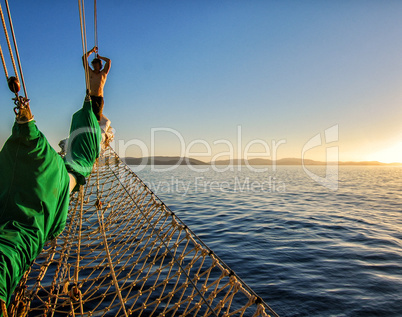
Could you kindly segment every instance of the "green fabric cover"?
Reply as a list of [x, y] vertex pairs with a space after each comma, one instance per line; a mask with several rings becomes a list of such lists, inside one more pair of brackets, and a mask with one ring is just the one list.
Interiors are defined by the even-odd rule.
[[14, 124], [11, 137], [5, 143], [0, 153], [0, 297], [8, 305], [12, 294], [24, 273], [42, 250], [45, 242], [57, 236], [65, 227], [69, 204], [69, 177], [63, 161], [36, 126], [34, 121], [23, 124]]
[[89, 176], [92, 171], [93, 165], [100, 152], [100, 145], [102, 137], [100, 127], [96, 117], [92, 110], [92, 106], [91, 101], [85, 101], [83, 107], [73, 115], [70, 130], [70, 135], [68, 141], [67, 153], [64, 159], [68, 171], [74, 174], [77, 178], [77, 183], [81, 185], [85, 183], [85, 177]]
[[91, 173], [93, 165], [100, 152], [101, 132], [98, 122], [92, 110], [91, 101], [86, 101], [81, 109], [73, 115], [70, 131], [70, 141], [64, 163], [61, 158], [49, 144], [45, 137], [38, 129], [33, 121], [25, 124], [15, 124], [11, 136], [7, 141], [0, 153], [0, 298], [8, 305], [12, 294], [24, 273], [42, 250], [45, 242], [54, 238], [61, 233], [65, 226], [69, 204], [69, 178], [67, 170], [75, 174], [80, 185], [85, 183], [85, 177]]

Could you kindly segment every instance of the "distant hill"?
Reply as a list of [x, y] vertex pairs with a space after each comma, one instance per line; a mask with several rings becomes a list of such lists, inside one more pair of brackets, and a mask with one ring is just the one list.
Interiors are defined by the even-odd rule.
[[[268, 159], [252, 159], [248, 160], [248, 165], [272, 165], [275, 161], [276, 165], [302, 165], [302, 159], [298, 158], [285, 158], [274, 161]], [[349, 165], [376, 166], [402, 166], [402, 163], [384, 163], [376, 161], [363, 161], [355, 162], [351, 161], [343, 162], [341, 161], [337, 163], [342, 166]], [[312, 159], [304, 159], [304, 165], [327, 165], [327, 162], [311, 160]], [[227, 160], [216, 161], [214, 165], [229, 165], [231, 161]], [[246, 165], [244, 158], [243, 160], [234, 160], [232, 165]], [[329, 164], [336, 164], [336, 162], [329, 162]]]
[[[196, 159], [184, 157], [184, 158], [173, 156], [157, 156], [153, 157], [146, 157], [142, 158], [128, 157], [122, 159], [129, 165], [138, 165], [142, 164], [149, 165], [197, 165], [209, 165], [212, 163], [206, 163]], [[362, 161], [358, 162], [348, 161], [346, 162], [338, 162], [338, 164], [343, 166], [347, 165], [351, 165], [355, 166], [359, 165], [364, 166], [402, 166], [402, 163], [384, 163], [376, 161]], [[302, 160], [299, 158], [284, 158], [276, 161], [276, 165], [302, 165]], [[259, 159], [257, 158], [248, 160], [248, 165], [272, 165], [274, 161], [267, 159]], [[246, 165], [245, 159], [237, 160], [229, 161], [231, 160], [220, 160], [213, 163], [216, 165], [227, 165], [231, 164], [236, 165]], [[310, 160], [311, 159], [304, 159], [304, 165], [327, 165], [326, 162]]]
[[[269, 159], [263, 159], [255, 158], [257, 159], [252, 159], [248, 160], [248, 164], [251, 165], [271, 165], [275, 162], [277, 166], [278, 165], [300, 165], [302, 164], [302, 160], [297, 158], [286, 158], [275, 161]], [[327, 164], [325, 162], [315, 161], [307, 159], [305, 159], [304, 162], [305, 165], [323, 165]], [[235, 165], [246, 165], [246, 161], [243, 159], [239, 160], [233, 160], [232, 164]], [[228, 165], [230, 164], [230, 160], [222, 160], [215, 162], [215, 165]]]
[[153, 157], [149, 157], [139, 158], [127, 157], [123, 158], [123, 161], [128, 165], [138, 165], [142, 164], [149, 165], [153, 164], [154, 165], [178, 165], [176, 164], [183, 165], [208, 165], [208, 163], [202, 162], [202, 161], [191, 158], [172, 157], [168, 156], [157, 156]]
[[372, 166], [402, 166], [402, 163], [396, 163], [398, 162], [392, 163], [384, 163], [376, 161], [361, 161], [357, 162], [350, 161], [346, 162], [339, 162], [339, 165], [363, 165]]

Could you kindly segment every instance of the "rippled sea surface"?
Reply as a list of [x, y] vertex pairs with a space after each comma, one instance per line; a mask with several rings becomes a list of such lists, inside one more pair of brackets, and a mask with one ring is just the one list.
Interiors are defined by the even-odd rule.
[[[340, 166], [339, 172], [338, 190], [331, 190], [311, 179], [300, 166], [278, 166], [274, 174], [272, 167], [267, 171], [258, 173], [244, 166], [239, 170], [219, 172], [210, 169], [204, 172], [194, 171], [185, 166], [177, 167], [169, 171], [154, 171], [167, 166], [157, 166], [152, 169], [148, 167], [136, 172], [143, 180], [192, 230], [281, 316], [402, 316], [402, 167], [358, 167]], [[310, 173], [325, 177], [325, 166], [309, 167]]]

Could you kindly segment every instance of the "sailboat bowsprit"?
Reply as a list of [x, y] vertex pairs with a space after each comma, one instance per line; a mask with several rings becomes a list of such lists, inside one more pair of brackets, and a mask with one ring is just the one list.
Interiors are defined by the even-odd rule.
[[66, 228], [59, 237], [46, 245], [41, 255], [37, 258], [15, 294], [15, 303], [23, 303], [32, 315], [39, 315], [132, 316], [267, 316], [275, 313], [166, 206], [117, 155], [112, 149], [108, 147], [99, 159], [85, 186], [80, 192], [72, 193]]

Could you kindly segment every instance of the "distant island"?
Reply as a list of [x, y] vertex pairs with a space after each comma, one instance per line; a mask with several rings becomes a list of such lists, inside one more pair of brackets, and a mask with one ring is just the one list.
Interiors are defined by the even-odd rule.
[[[132, 157], [126, 157], [122, 160], [128, 165], [168, 165], [172, 166], [177, 165], [212, 165], [211, 161], [207, 163], [193, 158], [170, 156], [156, 156], [154, 157], [144, 157], [140, 158]], [[216, 165], [248, 165], [272, 165], [274, 164], [279, 165], [302, 165], [302, 160], [299, 158], [285, 158], [274, 161], [269, 159], [259, 159], [257, 158], [246, 161], [243, 159], [239, 160], [237, 159], [230, 162], [230, 160], [221, 160], [213, 162]], [[357, 162], [353, 161], [342, 161], [337, 163], [340, 165], [351, 165], [355, 166], [359, 165], [364, 166], [402, 166], [402, 163], [384, 163], [376, 161], [361, 161]], [[304, 159], [304, 165], [327, 165], [327, 162]], [[336, 162], [329, 162], [329, 164], [336, 164]]]

